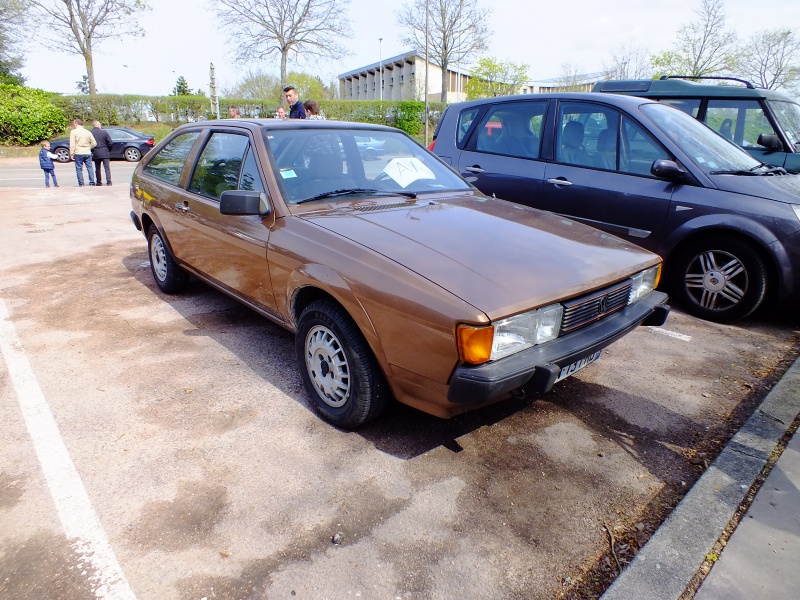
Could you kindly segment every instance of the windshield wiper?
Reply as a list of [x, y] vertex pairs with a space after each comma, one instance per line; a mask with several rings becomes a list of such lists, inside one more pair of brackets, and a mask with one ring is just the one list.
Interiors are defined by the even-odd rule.
[[[753, 176], [759, 176], [764, 173], [758, 173], [751, 170], [713, 170], [708, 173], [711, 175], [730, 175]], [[759, 165], [755, 168], [758, 168], [762, 165]]]
[[326, 192], [307, 198], [298, 201], [294, 204], [301, 204], [303, 203], [326, 198], [359, 194], [387, 195], [396, 196], [403, 196], [409, 198], [417, 198], [417, 192], [403, 191], [391, 191], [363, 188], [345, 188]]

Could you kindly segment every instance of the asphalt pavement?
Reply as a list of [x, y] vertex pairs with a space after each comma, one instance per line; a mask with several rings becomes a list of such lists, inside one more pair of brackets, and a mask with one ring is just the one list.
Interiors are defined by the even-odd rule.
[[[779, 600], [800, 598], [800, 436], [794, 433], [775, 463], [775, 455], [781, 448], [781, 442], [800, 415], [800, 358], [793, 365], [651, 539], [628, 567], [603, 596], [603, 600], [682, 599], [706, 560], [715, 560], [714, 565], [694, 595], [697, 600]], [[771, 470], [721, 552], [714, 548], [761, 473], [771, 466]]]

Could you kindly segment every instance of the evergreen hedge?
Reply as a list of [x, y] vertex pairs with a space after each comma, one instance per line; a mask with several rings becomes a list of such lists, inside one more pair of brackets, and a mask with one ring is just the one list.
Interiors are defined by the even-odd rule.
[[20, 145], [27, 146], [52, 137], [64, 131], [67, 122], [63, 113], [53, 102], [53, 94], [36, 89], [7, 84], [0, 84], [0, 145]]

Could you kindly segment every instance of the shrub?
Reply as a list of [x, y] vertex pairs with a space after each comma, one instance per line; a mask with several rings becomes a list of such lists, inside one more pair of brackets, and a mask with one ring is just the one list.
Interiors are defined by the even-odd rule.
[[50, 138], [64, 130], [67, 122], [63, 112], [52, 103], [53, 95], [38, 89], [26, 88], [14, 85], [0, 84], [0, 145], [29, 145]]

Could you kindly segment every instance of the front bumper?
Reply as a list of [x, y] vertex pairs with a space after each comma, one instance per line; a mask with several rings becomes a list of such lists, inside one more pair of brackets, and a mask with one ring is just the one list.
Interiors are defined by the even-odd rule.
[[640, 325], [660, 326], [665, 322], [669, 311], [666, 294], [654, 291], [641, 300], [599, 321], [574, 332], [541, 345], [530, 348], [494, 362], [478, 365], [462, 365], [456, 369], [451, 380], [448, 396], [450, 402], [462, 404], [480, 404], [525, 386], [528, 391], [546, 392], [551, 389], [562, 368], [589, 356], [611, 344]]

